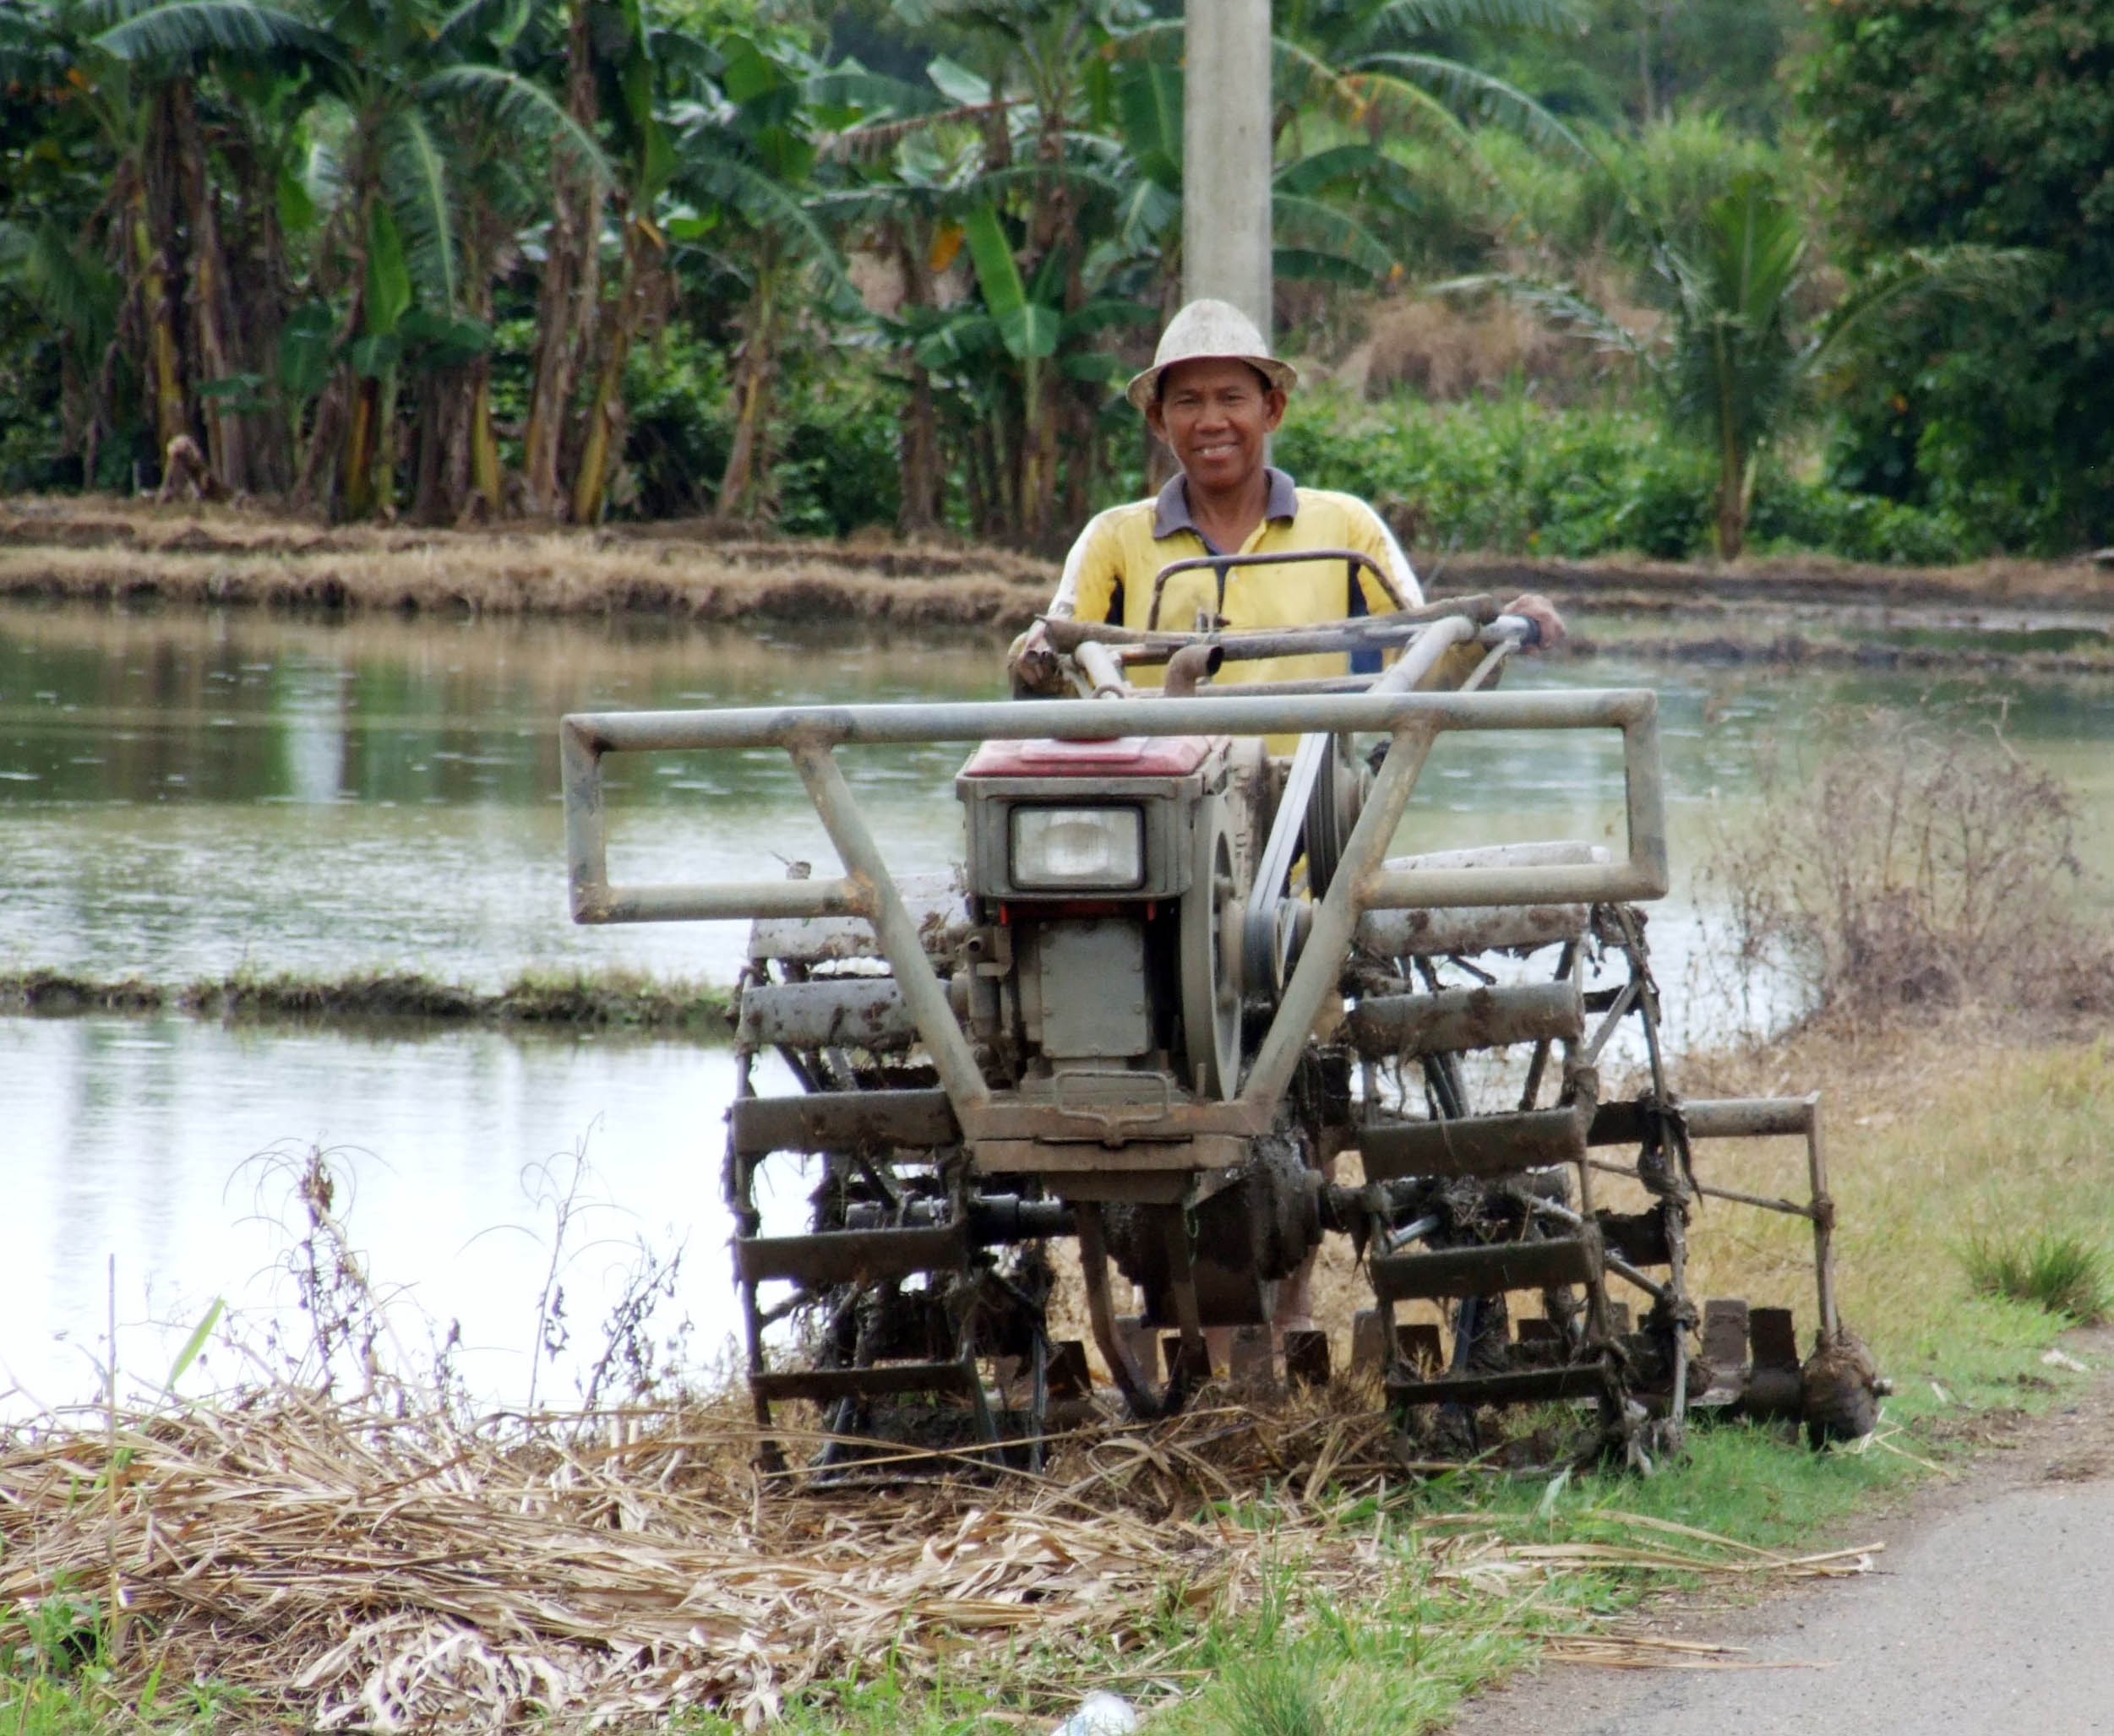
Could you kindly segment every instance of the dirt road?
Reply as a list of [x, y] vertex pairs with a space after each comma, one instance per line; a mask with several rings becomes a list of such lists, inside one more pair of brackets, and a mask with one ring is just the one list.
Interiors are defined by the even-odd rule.
[[1861, 1526], [1845, 1542], [1885, 1540], [1877, 1572], [1852, 1581], [1825, 1581], [1726, 1616], [1672, 1603], [1650, 1617], [1654, 1630], [1748, 1648], [1748, 1661], [1780, 1668], [1631, 1673], [1556, 1665], [1470, 1704], [1452, 1728], [1454, 1736], [1746, 1736], [1854, 1729], [1861, 1736], [2114, 1736], [2114, 1329], [2072, 1336], [2070, 1352], [2097, 1371], [2090, 1387], [2045, 1415], [2003, 1431], [1959, 1478], [1917, 1493], [1895, 1515]]

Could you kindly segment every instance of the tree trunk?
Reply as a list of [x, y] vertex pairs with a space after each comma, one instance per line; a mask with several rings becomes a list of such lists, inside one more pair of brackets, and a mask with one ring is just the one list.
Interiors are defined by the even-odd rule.
[[319, 395], [314, 415], [308, 430], [293, 486], [293, 500], [304, 506], [334, 505], [326, 497], [334, 493], [333, 470], [341, 454], [348, 400], [353, 384], [349, 369], [342, 367], [331, 371]]
[[899, 449], [901, 496], [898, 527], [905, 536], [932, 532], [939, 525], [942, 477], [934, 399], [929, 372], [913, 359], [909, 365], [911, 390], [901, 413]]
[[605, 312], [599, 375], [586, 419], [582, 450], [575, 476], [572, 509], [575, 523], [599, 523], [607, 510], [608, 482], [624, 449], [626, 421], [624, 377], [630, 348], [640, 333], [657, 320], [663, 298], [659, 267], [651, 256], [659, 245], [648, 225], [635, 215], [624, 226], [624, 255], [618, 295]]
[[[910, 392], [901, 413], [899, 426], [900, 503], [898, 528], [905, 536], [914, 536], [935, 530], [940, 519], [942, 474], [936, 407], [930, 375], [910, 346], [903, 351], [903, 362], [910, 380]], [[933, 270], [929, 237], [918, 231], [929, 226], [905, 224], [896, 230], [896, 253], [905, 286], [905, 304], [926, 307], [933, 302]]]
[[483, 501], [486, 513], [496, 518], [504, 504], [504, 482], [499, 453], [492, 417], [488, 357], [480, 356], [472, 366], [472, 395], [470, 460], [472, 487]]
[[738, 359], [733, 385], [736, 418], [733, 437], [717, 498], [715, 516], [722, 520], [753, 520], [760, 514], [763, 473], [767, 465], [764, 434], [771, 384], [776, 371], [776, 285], [775, 266], [767, 260], [759, 267], [746, 335]]
[[169, 261], [153, 236], [144, 180], [135, 180], [130, 222], [146, 345], [145, 382], [155, 432], [157, 462], [163, 460], [173, 441], [188, 432], [173, 308], [171, 305]]
[[1743, 548], [1746, 508], [1746, 465], [1729, 408], [1720, 408], [1720, 467], [1716, 503], [1716, 545], [1720, 560], [1736, 559]]
[[[531, 514], [557, 514], [564, 503], [560, 474], [566, 424], [581, 359], [580, 333], [591, 325], [599, 289], [596, 254], [600, 220], [600, 193], [593, 179], [560, 148], [553, 152], [552, 221], [538, 297], [537, 354], [522, 459], [526, 508]], [[587, 0], [569, 0], [567, 109], [585, 130], [593, 132], [597, 106]]]
[[376, 503], [374, 476], [381, 415], [381, 381], [361, 376], [353, 384], [351, 418], [342, 455], [342, 464], [337, 495], [341, 516], [351, 519], [365, 518]]
[[[200, 386], [216, 384], [244, 372], [235, 345], [237, 332], [228, 272], [204, 143], [189, 81], [174, 82], [170, 92], [176, 174], [189, 229], [190, 293], [193, 351]], [[230, 409], [225, 399], [214, 394], [200, 395], [209, 466], [222, 488], [230, 493], [257, 491], [249, 457], [251, 444], [246, 416]]]
[[1016, 536], [1025, 546], [1039, 550], [1048, 548], [1052, 541], [1058, 482], [1057, 425], [1056, 406], [1051, 402], [1054, 368], [1038, 360], [1024, 363], [1022, 382], [1024, 406]]
[[417, 416], [415, 478], [411, 518], [418, 524], [436, 525], [449, 522], [452, 516], [447, 501], [445, 454], [453, 432], [449, 386], [454, 370], [428, 372], [422, 383]]
[[231, 307], [230, 344], [243, 367], [267, 382], [266, 406], [245, 422], [251, 492], [275, 497], [292, 487], [299, 408], [282, 404], [276, 387], [280, 344], [291, 292], [278, 207], [279, 160], [259, 136], [264, 123], [253, 119], [248, 129], [223, 150], [233, 171], [234, 192], [232, 231], [223, 237]]

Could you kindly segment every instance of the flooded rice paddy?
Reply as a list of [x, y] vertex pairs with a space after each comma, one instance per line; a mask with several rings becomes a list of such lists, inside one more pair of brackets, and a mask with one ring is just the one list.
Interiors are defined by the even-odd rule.
[[[730, 982], [744, 938], [731, 924], [576, 929], [567, 922], [554, 722], [569, 710], [998, 696], [997, 649], [984, 639], [855, 639], [827, 628], [749, 634], [667, 626], [308, 618], [12, 605], [0, 608], [0, 969], [175, 982], [240, 972], [323, 977], [395, 969], [492, 989], [526, 971], [628, 970]], [[215, 1296], [242, 1309], [255, 1334], [298, 1330], [281, 1260], [297, 1217], [286, 1165], [313, 1144], [337, 1149], [348, 1225], [378, 1283], [405, 1291], [400, 1331], [409, 1351], [460, 1328], [458, 1358], [474, 1392], [515, 1402], [525, 1395], [552, 1243], [552, 1193], [583, 1148], [592, 1167], [563, 1259], [575, 1347], [541, 1377], [542, 1396], [564, 1400], [640, 1238], [661, 1253], [687, 1248], [672, 1324], [687, 1314], [699, 1357], [722, 1343], [731, 1322], [717, 1162], [731, 1070], [725, 1051], [688, 1043], [452, 1030], [348, 1032], [101, 1016], [0, 1020], [6, 1197], [23, 1233], [0, 1274], [0, 1385], [56, 1403], [96, 1391], [113, 1298], [121, 1366], [150, 1386]], [[1660, 692], [1677, 887], [1652, 928], [1670, 997], [1692, 983], [1706, 920], [1690, 875], [1717, 824], [1735, 821], [1772, 737], [1855, 727], [1857, 708], [1937, 707], [2000, 725], [2015, 749], [2069, 778], [2086, 798], [2095, 859], [2114, 831], [2114, 683], [1653, 663], [1615, 654], [1517, 668], [1512, 685], [1652, 686]], [[834, 859], [781, 754], [616, 761], [610, 779], [613, 869], [625, 880], [757, 877], [803, 857], [826, 873]], [[1398, 848], [1560, 836], [1620, 840], [1621, 755], [1614, 737], [1447, 737], [1432, 758]], [[847, 754], [847, 775], [899, 869], [940, 867], [958, 854], [956, 747]], [[1675, 1012], [1692, 1036], [1726, 1009], [1692, 993]]]

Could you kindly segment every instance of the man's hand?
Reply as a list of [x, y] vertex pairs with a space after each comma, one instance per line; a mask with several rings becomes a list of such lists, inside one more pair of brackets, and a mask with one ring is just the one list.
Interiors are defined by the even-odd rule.
[[1062, 695], [1064, 688], [1057, 650], [1050, 644], [1043, 622], [1038, 620], [1014, 640], [1007, 654], [1007, 667], [1014, 695]]
[[1506, 606], [1503, 612], [1522, 617], [1534, 623], [1539, 631], [1538, 645], [1540, 648], [1550, 649], [1561, 645], [1567, 637], [1567, 630], [1561, 615], [1550, 600], [1538, 593], [1523, 593]]

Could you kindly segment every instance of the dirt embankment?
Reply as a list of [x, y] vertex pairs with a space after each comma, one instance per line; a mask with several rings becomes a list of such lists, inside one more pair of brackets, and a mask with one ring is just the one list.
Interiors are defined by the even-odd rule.
[[143, 1015], [169, 1013], [240, 1021], [354, 1024], [403, 1020], [557, 1030], [602, 1029], [724, 1039], [730, 996], [722, 988], [625, 974], [525, 976], [493, 992], [404, 972], [356, 973], [335, 978], [229, 977], [167, 985], [136, 978], [99, 979], [41, 970], [0, 974], [0, 1012], [48, 1015], [109, 1013]]
[[580, 531], [544, 525], [462, 531], [375, 526], [324, 527], [227, 509], [33, 501], [0, 503], [0, 595], [202, 605], [259, 605], [336, 610], [515, 615], [656, 614], [708, 622], [832, 616], [903, 624], [1007, 627], [1028, 621], [1054, 586], [1054, 567], [1004, 550], [940, 545], [840, 542], [730, 536], [698, 522]]
[[[841, 541], [754, 536], [699, 520], [588, 530], [528, 525], [463, 531], [306, 523], [243, 509], [57, 498], [0, 501], [0, 596], [415, 613], [575, 616], [646, 615], [708, 622], [832, 618], [908, 626], [1017, 630], [1044, 604], [1058, 577], [1054, 563], [1016, 552], [955, 542], [896, 543], [882, 535]], [[1414, 552], [1437, 593], [1546, 591], [1567, 611], [1620, 616], [1631, 624], [1620, 639], [1580, 636], [1572, 650], [1729, 661], [1874, 663], [1908, 667], [2005, 665], [2092, 671], [2114, 667], [2114, 573], [2089, 562], [1989, 561], [1948, 569], [1871, 567], [1818, 556], [1774, 556], [1723, 565], [1608, 557], [1583, 561]], [[1829, 615], [1858, 615], [1865, 625], [1850, 634], [1814, 623]]]

